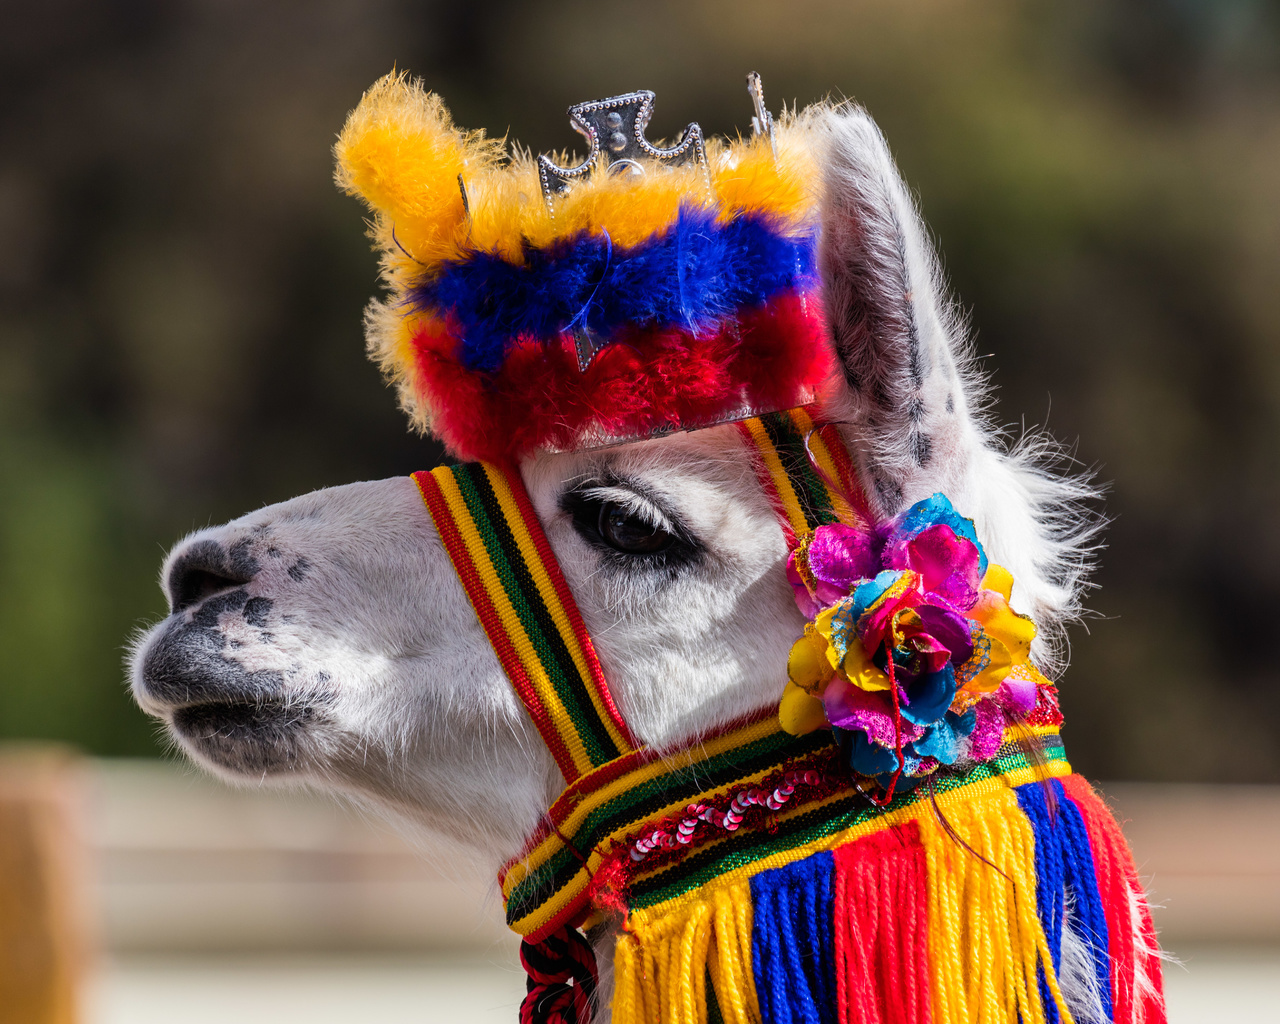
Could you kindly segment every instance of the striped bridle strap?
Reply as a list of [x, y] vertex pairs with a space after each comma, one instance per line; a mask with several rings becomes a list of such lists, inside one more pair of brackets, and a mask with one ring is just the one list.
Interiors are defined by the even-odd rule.
[[757, 474], [777, 513], [789, 548], [794, 548], [800, 539], [821, 525], [837, 522], [870, 525], [874, 519], [836, 426], [832, 424], [817, 426], [805, 407], [740, 421], [738, 428], [754, 451]]
[[[535, 939], [582, 919], [599, 866], [643, 823], [673, 818], [677, 832], [690, 802], [705, 804], [699, 824], [686, 824], [680, 848], [694, 845], [695, 833], [734, 824], [733, 798], [768, 785], [773, 802], [800, 802], [809, 778], [828, 778], [821, 768], [832, 746], [825, 732], [797, 738], [782, 732], [772, 710], [682, 751], [657, 754], [637, 744], [618, 712], [579, 612], [515, 468], [472, 462], [413, 475], [472, 605], [508, 677], [564, 776], [566, 788], [521, 856], [505, 868], [501, 877], [511, 927]], [[790, 547], [823, 523], [869, 521], [848, 457], [834, 427], [816, 427], [807, 409], [800, 408], [747, 420], [737, 425], [754, 453], [758, 475], [777, 512]], [[788, 782], [787, 771], [802, 774]]]
[[413, 474], [457, 573], [507, 675], [569, 785], [593, 770], [635, 750], [636, 745], [613, 700], [583, 621], [539, 523], [517, 471], [485, 463], [470, 463]]

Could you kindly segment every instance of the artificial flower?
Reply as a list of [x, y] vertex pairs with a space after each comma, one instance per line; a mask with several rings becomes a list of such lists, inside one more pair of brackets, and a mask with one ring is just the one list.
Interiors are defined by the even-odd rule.
[[797, 545], [787, 564], [797, 603], [810, 622], [792, 649], [788, 664], [789, 681], [779, 712], [786, 731], [799, 734], [830, 726], [849, 766], [857, 773], [876, 777], [887, 787], [909, 788], [942, 765], [990, 759], [1000, 747], [1007, 713], [1024, 714], [1034, 706], [1038, 686], [1048, 684], [1029, 661], [1035, 624], [1009, 607], [1013, 580], [1006, 570], [988, 562], [972, 522], [958, 514], [944, 495], [935, 494], [879, 528], [859, 529], [842, 524], [821, 526]]

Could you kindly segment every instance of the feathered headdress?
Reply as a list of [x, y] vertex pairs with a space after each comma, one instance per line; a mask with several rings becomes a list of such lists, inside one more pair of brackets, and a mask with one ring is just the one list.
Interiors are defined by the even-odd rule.
[[570, 114], [591, 145], [586, 161], [567, 170], [519, 151], [508, 160], [500, 143], [455, 128], [441, 101], [404, 77], [391, 74], [371, 88], [350, 117], [336, 147], [339, 185], [369, 203], [389, 296], [368, 310], [370, 352], [399, 387], [402, 403], [419, 429], [433, 432], [460, 458], [502, 461], [536, 449], [571, 449], [695, 428], [812, 402], [833, 367], [816, 297], [814, 168], [809, 125], [802, 119], [765, 123], [751, 140], [705, 142], [694, 124], [670, 150], [656, 147], [643, 137], [654, 97], [645, 91], [573, 108]]

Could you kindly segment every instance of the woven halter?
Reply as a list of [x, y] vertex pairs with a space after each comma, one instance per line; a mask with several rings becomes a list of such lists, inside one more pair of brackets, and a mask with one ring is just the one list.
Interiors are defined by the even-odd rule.
[[[782, 731], [771, 708], [682, 750], [658, 752], [638, 745], [618, 712], [583, 621], [515, 469], [486, 463], [470, 463], [414, 474], [427, 507], [501, 664], [564, 776], [566, 787], [520, 855], [503, 867], [500, 878], [509, 926], [532, 944], [584, 923], [601, 904], [629, 912], [661, 904], [729, 871], [793, 851], [802, 857], [813, 843], [868, 824], [921, 799], [921, 792], [902, 794], [887, 809], [873, 804], [834, 765], [834, 749], [823, 731], [796, 737]], [[868, 521], [868, 510], [835, 427], [816, 427], [806, 408], [744, 420], [738, 426], [753, 452], [758, 476], [779, 517], [789, 545], [823, 523]], [[934, 793], [971, 785], [1001, 774], [1030, 780], [1026, 751], [1010, 741], [994, 761], [940, 782]], [[1040, 754], [1053, 775], [1068, 772], [1052, 711], [1035, 726]]]

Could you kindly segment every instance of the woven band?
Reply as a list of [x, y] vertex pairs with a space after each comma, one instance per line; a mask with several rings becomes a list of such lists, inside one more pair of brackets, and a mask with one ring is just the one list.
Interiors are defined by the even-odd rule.
[[739, 423], [738, 428], [754, 452], [758, 477], [775, 508], [789, 547], [794, 547], [799, 538], [821, 525], [837, 522], [869, 526], [873, 519], [844, 446], [834, 425], [816, 426], [807, 410], [802, 407], [746, 420]]
[[[847, 770], [835, 765], [836, 751], [825, 730], [797, 738], [782, 731], [772, 710], [767, 717], [723, 733], [677, 753], [660, 758], [646, 748], [599, 769], [564, 792], [549, 811], [548, 819], [520, 856], [508, 863], [499, 874], [509, 927], [533, 942], [588, 917], [602, 884], [626, 890], [626, 908], [636, 911], [675, 899], [736, 868], [749, 875], [754, 867], [772, 867], [819, 848], [828, 848], [897, 820], [893, 812], [930, 800], [930, 796], [966, 787], [1015, 786], [1040, 778], [1071, 773], [1052, 716], [1027, 739], [1009, 734], [997, 757], [962, 774], [940, 771], [934, 784], [898, 796], [885, 808], [873, 803], [852, 785]], [[742, 793], [772, 793], [785, 784], [795, 791], [778, 811], [758, 802], [732, 831], [718, 820]], [[651, 854], [639, 863], [631, 855], [638, 842], [656, 831], [676, 834], [682, 819], [693, 824], [684, 844]], [[712, 820], [696, 817], [696, 810], [709, 809]], [[799, 781], [806, 772], [813, 782]]]
[[544, 535], [517, 473], [485, 463], [472, 463], [413, 474], [462, 583], [504, 669], [569, 785], [585, 774], [635, 749], [635, 744], [611, 697], [585, 626]]

